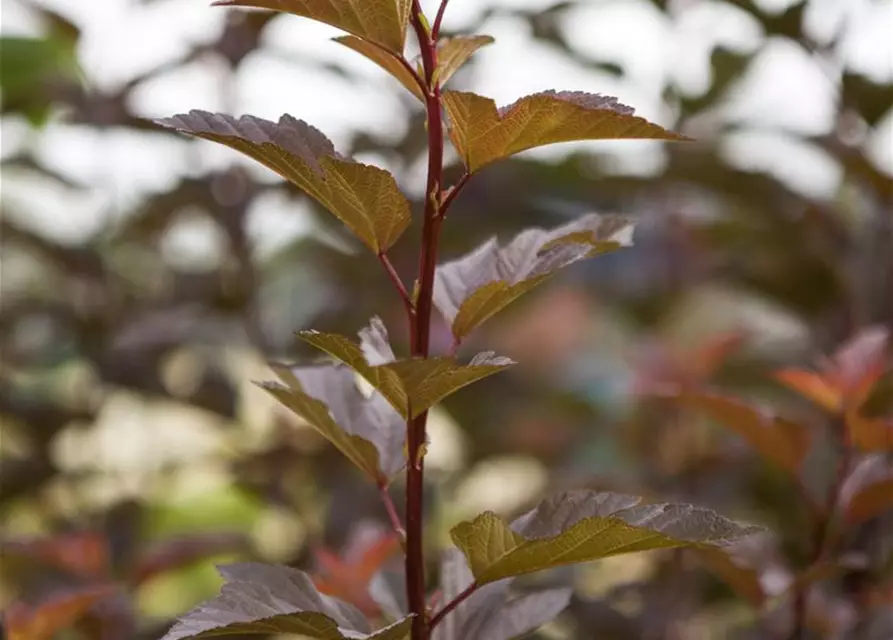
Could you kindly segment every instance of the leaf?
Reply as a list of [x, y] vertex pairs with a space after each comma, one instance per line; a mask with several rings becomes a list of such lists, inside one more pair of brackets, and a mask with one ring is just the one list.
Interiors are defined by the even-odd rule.
[[[706, 338], [704, 343], [693, 349], [681, 349], [661, 338], [646, 341], [633, 355], [634, 380], [632, 385], [637, 395], [676, 395], [687, 390], [700, 388], [743, 343], [744, 335], [739, 332], [729, 332]], [[668, 394], [668, 390], [673, 390], [673, 394]]]
[[767, 598], [761, 584], [759, 571], [755, 569], [741, 564], [723, 550], [719, 549], [704, 549], [698, 551], [698, 556], [705, 565], [725, 582], [736, 593], [748, 601], [752, 607], [760, 608]]
[[846, 423], [850, 439], [855, 447], [866, 452], [893, 452], [893, 419], [873, 418], [867, 418], [851, 412], [846, 418]]
[[104, 535], [95, 531], [76, 531], [48, 538], [3, 541], [2, 554], [29, 558], [79, 576], [89, 578], [98, 578], [109, 574], [111, 567], [110, 552], [108, 542]]
[[336, 153], [330, 140], [316, 129], [304, 122], [284, 114], [278, 123], [251, 116], [244, 116], [238, 119], [226, 115], [195, 110], [155, 122], [159, 125], [201, 138], [217, 142], [241, 152], [270, 168], [311, 196], [340, 220], [375, 253], [385, 252], [399, 238], [410, 222], [410, 207], [392, 175], [383, 169], [359, 163]]
[[182, 638], [205, 638], [241, 634], [294, 634], [321, 640], [404, 640], [409, 633], [410, 617], [375, 632], [371, 631], [369, 623], [361, 612], [349, 604], [319, 593], [305, 573], [289, 567], [249, 563], [221, 567], [220, 572], [226, 581], [219, 596], [189, 612], [161, 640], [178, 640]]
[[[61, 99], [58, 89], [51, 91], [43, 89], [60, 85], [71, 85], [76, 87], [78, 79], [83, 77], [77, 55], [77, 34], [67, 33], [63, 32], [51, 33], [46, 37], [36, 38], [8, 35], [0, 37], [0, 92], [2, 99], [0, 106], [3, 114], [22, 113], [33, 125], [38, 126], [44, 123], [54, 102]], [[46, 15], [50, 12], [40, 11]]]
[[401, 569], [396, 571], [384, 568], [373, 576], [368, 585], [368, 591], [369, 595], [382, 612], [393, 619], [399, 619], [407, 615], [409, 609], [406, 592], [405, 572]]
[[207, 534], [197, 534], [165, 540], [156, 543], [140, 555], [130, 577], [133, 583], [140, 584], [161, 573], [185, 566], [216, 555], [241, 551], [248, 547], [248, 541], [245, 535], [240, 533], [211, 533]]
[[434, 288], [434, 302], [445, 318], [452, 323], [452, 333], [460, 340], [481, 324], [521, 296], [531, 290], [559, 269], [578, 261], [632, 245], [633, 224], [626, 218], [612, 215], [602, 216], [591, 214], [550, 231], [535, 228], [526, 230], [501, 248], [495, 238], [490, 240], [468, 255], [440, 266], [437, 271]]
[[[474, 577], [462, 552], [457, 549], [453, 548], [447, 550], [442, 554], [440, 574], [440, 580], [442, 595], [442, 600], [444, 604], [451, 602], [468, 587], [473, 583]], [[467, 619], [470, 612], [474, 610], [474, 603], [476, 594], [474, 594], [458, 605], [451, 614], [447, 615], [434, 631], [432, 640], [457, 640], [462, 637], [460, 632], [463, 622]]]
[[798, 472], [809, 449], [810, 437], [808, 430], [801, 424], [778, 416], [769, 411], [743, 403], [739, 400], [705, 392], [684, 392], [675, 397], [683, 405], [706, 413], [710, 418], [735, 431], [740, 435], [765, 458], [791, 473]]
[[211, 4], [219, 6], [251, 7], [279, 11], [313, 19], [346, 31], [365, 40], [375, 43], [394, 53], [402, 55], [412, 2], [408, 0], [217, 0]]
[[839, 412], [842, 406], [842, 394], [833, 383], [829, 382], [825, 377], [817, 373], [796, 369], [785, 369], [775, 373], [774, 377], [781, 383], [830, 412]]
[[441, 86], [445, 86], [449, 80], [470, 58], [476, 51], [485, 46], [492, 44], [495, 40], [490, 36], [478, 35], [476, 36], [458, 36], [441, 40], [438, 44], [438, 56], [437, 77]]
[[846, 519], [850, 525], [855, 526], [873, 518], [886, 511], [893, 509], [893, 465], [884, 454], [868, 456], [858, 464], [845, 481], [841, 491], [841, 501]]
[[849, 407], [856, 409], [863, 404], [875, 384], [883, 374], [887, 366], [886, 349], [889, 338], [889, 332], [885, 327], [875, 326], [864, 329], [839, 349], [834, 355], [832, 374]]
[[313, 428], [335, 446], [354, 464], [378, 484], [385, 485], [406, 465], [403, 453], [405, 438], [405, 425], [402, 419], [378, 393], [366, 398], [357, 386], [353, 373], [345, 367], [320, 367], [292, 368], [277, 366], [275, 370], [284, 384], [272, 382], [260, 383], [261, 387], [302, 418]]
[[611, 97], [580, 92], [563, 92], [547, 91], [527, 96], [510, 105], [497, 109], [494, 100], [472, 93], [448, 91], [443, 93], [443, 102], [450, 121], [449, 135], [470, 174], [488, 164], [529, 149], [554, 143], [589, 140], [624, 139], [657, 139], [683, 141], [686, 137], [673, 133], [634, 115], [634, 110]]
[[392, 353], [389, 348], [383, 353], [380, 340], [387, 340], [381, 320], [373, 319], [372, 326], [360, 333], [365, 339], [362, 346], [354, 343], [344, 336], [313, 331], [298, 332], [299, 337], [353, 369], [379, 391], [404, 418], [414, 418], [449, 395], [469, 384], [500, 371], [514, 363], [507, 358], [497, 357], [491, 351], [476, 355], [467, 365], [460, 365], [452, 358], [446, 357], [385, 361]]
[[[563, 588], [538, 591], [513, 597], [510, 590], [511, 581], [505, 580], [485, 585], [477, 590], [447, 616], [434, 632], [432, 640], [508, 640], [527, 634], [553, 619], [568, 606], [572, 590]], [[444, 556], [441, 572], [441, 584], [445, 602], [449, 602], [472, 584], [473, 578], [464, 557], [460, 551], [451, 548]]]
[[33, 608], [19, 602], [15, 602], [8, 606], [4, 616], [4, 626], [9, 640], [51, 640], [57, 632], [70, 628], [96, 604], [114, 591], [113, 587], [105, 585], [80, 589], [77, 591], [56, 596]]
[[493, 609], [483, 608], [466, 625], [467, 630], [457, 640], [467, 638], [475, 640], [509, 640], [523, 636], [551, 621], [569, 605], [573, 590], [566, 588], [555, 588], [535, 592], [508, 599]]
[[847, 519], [854, 524], [862, 523], [879, 515], [886, 511], [893, 509], [893, 477], [885, 480], [873, 483], [860, 490], [851, 500], [847, 510]]
[[335, 41], [359, 53], [383, 69], [397, 80], [420, 101], [424, 102], [425, 98], [418, 81], [400, 61], [388, 52], [364, 39], [351, 35], [334, 38]]
[[478, 584], [484, 584], [505, 578], [570, 564], [586, 562], [624, 553], [664, 548], [692, 547], [697, 548], [721, 546], [761, 530], [753, 526], [737, 524], [709, 510], [685, 504], [662, 504], [638, 506], [639, 498], [609, 493], [575, 491], [561, 494], [545, 501], [509, 526], [495, 513], [485, 512], [470, 522], [462, 522], [451, 530], [451, 538], [466, 557]]
[[394, 534], [379, 535], [374, 540], [366, 542], [352, 554], [348, 552], [343, 558], [325, 548], [317, 550], [315, 554], [319, 570], [313, 577], [314, 584], [321, 593], [337, 597], [352, 604], [369, 616], [379, 615], [378, 605], [369, 595], [369, 586], [372, 579], [382, 567], [400, 548], [400, 539]]

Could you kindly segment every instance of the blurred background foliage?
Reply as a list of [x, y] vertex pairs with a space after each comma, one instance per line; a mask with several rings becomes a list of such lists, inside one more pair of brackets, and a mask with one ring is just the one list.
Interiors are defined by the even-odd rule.
[[[329, 41], [334, 31], [293, 17], [210, 9], [200, 0], [4, 0], [2, 46], [2, 252], [0, 482], [3, 554], [0, 600], [39, 604], [58, 589], [121, 579], [131, 588], [97, 605], [58, 638], [159, 638], [172, 617], [217, 591], [216, 562], [251, 557], [365, 580], [369, 556], [384, 558], [374, 533], [387, 521], [374, 490], [315, 434], [278, 408], [251, 381], [270, 377], [264, 362], [317, 357], [296, 344], [292, 332], [306, 327], [353, 334], [375, 313], [385, 318], [398, 349], [406, 349], [401, 303], [377, 265], [332, 219], [297, 192], [235, 154], [160, 131], [145, 119], [200, 108], [276, 118], [284, 111], [317, 125], [344, 151], [392, 170], [418, 206], [423, 183], [425, 125], [414, 100], [369, 63]], [[759, 578], [776, 595], [809, 553], [805, 516], [789, 483], [730, 431], [639, 392], [662, 379], [709, 385], [798, 416], [821, 433], [823, 418], [768, 376], [781, 366], [810, 365], [866, 325], [893, 321], [893, 2], [869, 0], [490, 0], [452, 0], [447, 31], [489, 33], [498, 39], [452, 81], [506, 103], [527, 92], [555, 87], [613, 94], [648, 118], [698, 139], [686, 145], [585, 143], [531, 152], [480, 173], [459, 197], [444, 231], [443, 257], [458, 256], [496, 233], [505, 239], [526, 226], [553, 226], [587, 211], [628, 213], [639, 219], [635, 247], [572, 268], [491, 322], [469, 342], [515, 358], [520, 366], [451, 397], [431, 418], [429, 543], [444, 544], [449, 526], [486, 508], [512, 515], [550, 491], [582, 485], [692, 502], [773, 527], [785, 560]], [[749, 605], [745, 587], [681, 553], [654, 553], [585, 566], [571, 576], [578, 588], [572, 608], [537, 638], [770, 638], [760, 619], [785, 613], [784, 594], [759, 607]], [[868, 561], [822, 582], [820, 616], [815, 637], [889, 638], [891, 515], [865, 522], [845, 543]], [[417, 224], [393, 249], [390, 259], [408, 280], [417, 260]], [[817, 493], [832, 476], [819, 445], [806, 472]], [[871, 401], [879, 412], [890, 411], [889, 375]], [[446, 349], [449, 331], [439, 322], [434, 344]]]

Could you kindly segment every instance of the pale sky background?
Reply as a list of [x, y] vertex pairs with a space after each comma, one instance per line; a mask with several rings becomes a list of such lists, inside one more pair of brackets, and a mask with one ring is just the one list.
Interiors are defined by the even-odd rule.
[[[718, 43], [742, 52], [760, 47], [766, 40], [759, 24], [740, 11], [710, 0], [687, 0], [683, 19], [672, 23], [645, 0], [592, 0], [571, 14], [563, 25], [572, 45], [584, 53], [622, 63], [629, 74], [620, 82], [583, 69], [546, 45], [532, 42], [523, 22], [501, 18], [479, 24], [484, 6], [548, 7], [553, 0], [451, 0], [446, 28], [469, 28], [495, 36], [498, 43], [479, 52], [471, 88], [504, 104], [532, 91], [554, 88], [614, 94], [651, 121], [672, 124], [659, 99], [665, 77], [675, 77], [690, 93], [700, 94], [709, 84], [709, 52]], [[284, 111], [314, 124], [340, 145], [353, 127], [385, 135], [399, 133], [406, 103], [397, 84], [371, 63], [327, 39], [340, 32], [306, 19], [281, 19], [267, 32], [264, 48], [252, 55], [236, 77], [228, 81], [222, 64], [212, 59], [201, 60], [146, 83], [135, 94], [135, 110], [145, 117], [162, 117], [196, 108], [277, 119]], [[50, 236], [72, 243], [84, 239], [150, 192], [164, 190], [181, 177], [240, 161], [236, 153], [211, 143], [113, 130], [102, 131], [52, 122], [44, 132], [29, 132], [23, 123], [4, 118], [2, 151], [5, 156], [29, 145], [49, 165], [91, 187], [85, 194], [75, 194], [10, 171], [3, 176], [3, 197], [14, 203], [13, 214]], [[726, 151], [740, 167], [774, 170], [792, 186], [818, 196], [832, 197], [841, 175], [831, 159], [791, 139], [787, 132], [811, 134], [828, 130], [834, 110], [834, 88], [825, 72], [797, 47], [780, 39], [769, 42], [737, 93], [727, 118], [756, 125], [754, 131], [729, 137]], [[0, 22], [3, 34], [39, 34], [41, 27], [28, 7], [37, 4], [54, 9], [83, 27], [79, 56], [89, 85], [106, 88], [118, 87], [135, 75], [184, 54], [190, 45], [216, 38], [228, 9], [207, 6], [209, 0], [159, 0], [144, 6], [133, 0], [3, 0]], [[893, 78], [893, 0], [812, 0], [806, 20], [819, 41], [843, 21], [849, 26], [839, 55], [851, 66], [877, 81]], [[304, 216], [296, 214], [294, 203], [271, 196], [252, 211], [251, 229], [261, 253], [273, 250], [307, 230]], [[659, 144], [642, 142], [564, 144], [529, 153], [558, 158], [576, 146], [615, 152], [617, 171], [645, 173], [659, 169], [663, 158]], [[191, 224], [170, 230], [169, 258], [213, 259], [216, 244], [212, 225]], [[871, 136], [868, 149], [877, 163], [893, 174], [893, 118], [888, 117]], [[293, 61], [306, 56], [340, 62], [369, 81], [357, 84]], [[399, 177], [405, 189], [420, 189], [423, 166]], [[789, 0], [758, 0], [760, 5], [783, 10]], [[386, 159], [368, 155], [362, 159], [387, 166]], [[272, 174], [256, 166], [257, 174], [274, 181]], [[433, 13], [437, 2], [428, 0], [422, 4]]]

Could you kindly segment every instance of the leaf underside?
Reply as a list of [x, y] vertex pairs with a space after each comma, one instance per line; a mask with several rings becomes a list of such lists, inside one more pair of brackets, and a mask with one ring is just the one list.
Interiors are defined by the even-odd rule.
[[379, 45], [396, 54], [402, 54], [412, 4], [411, 0], [216, 0], [213, 5], [264, 9], [288, 13], [317, 20]]
[[[396, 79], [421, 102], [425, 102], [425, 95], [420, 84], [406, 66], [393, 55], [372, 43], [356, 36], [348, 35], [333, 39], [369, 59]], [[444, 86], [449, 80], [468, 60], [479, 49], [493, 42], [493, 37], [480, 35], [478, 36], [458, 36], [441, 40], [438, 44], [438, 56], [437, 75], [440, 85]]]
[[[433, 633], [432, 640], [509, 640], [520, 637], [540, 627], [553, 619], [569, 605], [572, 589], [561, 588], [541, 590], [515, 596], [510, 591], [512, 580], [503, 580], [479, 588], [448, 615]], [[465, 558], [458, 549], [450, 549], [444, 554], [441, 566], [441, 588], [444, 601], [449, 602], [469, 586], [474, 580]]]
[[509, 525], [493, 512], [485, 512], [470, 522], [462, 522], [451, 531], [453, 541], [466, 557], [479, 585], [559, 566], [590, 561], [625, 553], [664, 548], [721, 546], [762, 530], [757, 527], [735, 523], [710, 510], [683, 504], [638, 505], [640, 498], [617, 494], [586, 491], [573, 491], [550, 498]]
[[496, 356], [490, 351], [476, 355], [468, 364], [463, 365], [448, 357], [437, 357], [421, 359], [394, 360], [389, 346], [385, 354], [382, 349], [382, 340], [388, 340], [381, 321], [374, 318], [372, 326], [361, 333], [362, 343], [358, 345], [344, 336], [313, 331], [298, 332], [300, 338], [353, 369], [378, 391], [404, 419], [413, 418], [427, 410], [447, 396], [476, 381], [505, 369], [514, 363], [509, 359]]
[[300, 571], [284, 566], [245, 563], [221, 567], [220, 571], [226, 581], [219, 596], [191, 611], [181, 618], [162, 640], [178, 640], [186, 638], [208, 638], [240, 634], [297, 634], [316, 640], [403, 640], [408, 636], [411, 621], [409, 617], [377, 631], [372, 631], [365, 616], [353, 606], [318, 592], [310, 577]]
[[434, 290], [434, 303], [442, 314], [451, 323], [453, 335], [460, 340], [512, 302], [537, 286], [558, 270], [573, 263], [631, 245], [633, 225], [630, 220], [622, 216], [589, 214], [575, 221], [551, 230], [533, 229], [526, 230], [501, 247], [495, 237], [464, 257], [439, 266], [436, 274]]
[[407, 68], [402, 64], [391, 54], [366, 40], [353, 35], [345, 35], [333, 40], [362, 55], [383, 69], [397, 80], [420, 101], [424, 102], [425, 97], [419, 84]]
[[378, 392], [368, 398], [358, 389], [352, 371], [345, 367], [317, 367], [295, 368], [278, 366], [274, 367], [283, 384], [266, 382], [259, 385], [299, 416], [343, 453], [351, 461], [377, 484], [386, 485], [404, 466], [405, 423]]
[[410, 223], [410, 204], [398, 187], [393, 176], [383, 169], [359, 163], [336, 153], [330, 140], [318, 130], [302, 121], [285, 114], [277, 123], [252, 116], [244, 116], [238, 119], [226, 115], [194, 110], [189, 113], [155, 121], [160, 125], [200, 138], [217, 142], [241, 152], [271, 169], [316, 200], [340, 220], [365, 244], [375, 253], [382, 253], [393, 245]]
[[547, 91], [526, 96], [507, 106], [498, 108], [492, 99], [468, 92], [446, 91], [443, 95], [443, 103], [449, 117], [451, 138], [468, 171], [472, 173], [493, 162], [530, 149], [555, 143], [590, 140], [625, 139], [657, 139], [673, 141], [689, 140], [685, 136], [672, 132], [635, 115], [633, 109], [618, 102], [615, 98], [581, 92], [563, 92]]

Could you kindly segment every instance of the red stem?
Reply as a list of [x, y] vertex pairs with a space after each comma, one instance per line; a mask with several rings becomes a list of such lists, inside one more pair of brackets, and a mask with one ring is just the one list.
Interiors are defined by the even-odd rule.
[[436, 43], [439, 37], [442, 22], [449, 0], [441, 0], [441, 2], [432, 29], [432, 40]]
[[[834, 477], [828, 489], [824, 509], [815, 524], [813, 532], [813, 551], [809, 564], [803, 573], [808, 573], [825, 561], [832, 552], [836, 543], [838, 512], [841, 491], [852, 464], [853, 451], [844, 417], [834, 420], [833, 433], [838, 445], [838, 459]], [[791, 640], [802, 640], [808, 636], [808, 598], [811, 585], [811, 581], [803, 581], [794, 594], [793, 611], [794, 619]]]
[[[412, 344], [414, 357], [426, 358], [429, 354], [430, 336], [430, 324], [433, 302], [433, 288], [441, 220], [439, 216], [444, 146], [440, 88], [434, 77], [437, 64], [436, 42], [429, 32], [418, 0], [413, 0], [412, 24], [418, 39], [425, 76], [425, 89], [428, 138], [428, 173], [419, 264], [419, 288]], [[427, 615], [423, 536], [423, 496], [424, 462], [422, 453], [426, 438], [427, 411], [407, 423], [407, 450], [408, 456], [406, 502], [406, 573], [407, 593], [410, 611], [414, 615], [411, 632], [411, 640], [429, 640], [429, 629]]]
[[461, 177], [454, 186], [447, 191], [440, 205], [440, 217], [445, 218], [447, 214], [449, 207], [465, 186], [472, 175], [466, 172]]
[[380, 484], [379, 488], [382, 499], [384, 505], [393, 529], [400, 539], [401, 545], [405, 548], [406, 532], [395, 506], [387, 485]]
[[464, 590], [444, 606], [437, 614], [432, 617], [429, 627], [432, 630], [450, 613], [477, 590], [478, 585], [475, 581]]
[[378, 256], [380, 263], [382, 264], [400, 296], [405, 308], [411, 337], [415, 336], [415, 328], [416, 310], [410, 295], [398, 273], [389, 259], [386, 253], [380, 253]]

